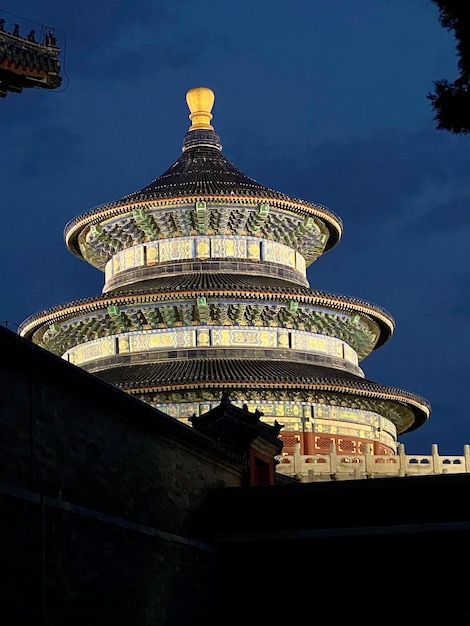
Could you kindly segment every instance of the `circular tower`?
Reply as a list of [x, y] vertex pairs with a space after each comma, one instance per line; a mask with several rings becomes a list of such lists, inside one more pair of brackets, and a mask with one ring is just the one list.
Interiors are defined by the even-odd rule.
[[191, 125], [185, 136], [180, 157], [165, 172], [141, 190], [87, 212], [72, 220], [65, 228], [65, 241], [70, 251], [106, 274], [102, 295], [70, 302], [38, 313], [22, 322], [20, 335], [184, 422], [217, 406], [225, 391], [233, 403], [262, 411], [264, 421], [283, 424], [284, 451], [289, 453], [298, 442], [304, 454], [325, 453], [334, 441], [339, 452], [363, 454], [365, 444], [371, 444], [375, 454], [395, 454], [397, 435], [418, 428], [430, 415], [429, 403], [418, 395], [367, 380], [360, 365], [364, 358], [388, 340], [394, 331], [394, 320], [384, 309], [362, 300], [310, 289], [306, 269], [341, 239], [342, 221], [328, 208], [265, 187], [236, 168], [223, 154], [220, 140], [211, 123], [214, 94], [209, 88], [197, 87], [187, 93]]

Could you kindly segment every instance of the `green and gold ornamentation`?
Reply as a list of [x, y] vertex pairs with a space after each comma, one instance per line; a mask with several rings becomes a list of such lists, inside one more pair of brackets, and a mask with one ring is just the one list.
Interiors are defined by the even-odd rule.
[[193, 414], [201, 415], [220, 403], [221, 394], [228, 393], [232, 402], [263, 413], [265, 422], [284, 424], [281, 434], [287, 453], [297, 442], [307, 455], [324, 452], [333, 441], [339, 451], [361, 454], [366, 444], [372, 444], [376, 454], [395, 454], [397, 435], [416, 429], [430, 417], [429, 402], [415, 394], [367, 380], [361, 362], [393, 336], [394, 320], [386, 310], [359, 299], [311, 289], [306, 271], [316, 259], [332, 249], [342, 237], [342, 222], [337, 215], [323, 205], [292, 197], [263, 185], [241, 172], [224, 156], [220, 140], [211, 123], [214, 94], [205, 87], [188, 91], [191, 125], [184, 138], [182, 153], [168, 169], [145, 187], [118, 200], [97, 207], [73, 219], [65, 228], [65, 243], [71, 252], [105, 273], [104, 293], [44, 310], [24, 321], [19, 330], [22, 336], [178, 419], [187, 422]]

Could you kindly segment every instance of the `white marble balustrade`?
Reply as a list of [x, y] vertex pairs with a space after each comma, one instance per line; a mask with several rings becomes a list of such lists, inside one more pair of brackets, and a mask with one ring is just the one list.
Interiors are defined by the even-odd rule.
[[296, 477], [302, 482], [310, 482], [336, 480], [349, 480], [371, 478], [447, 474], [470, 473], [470, 445], [465, 444], [462, 456], [453, 456], [439, 455], [437, 443], [432, 445], [431, 455], [406, 455], [404, 444], [399, 444], [397, 454], [392, 456], [374, 455], [370, 444], [365, 446], [365, 453], [361, 455], [347, 455], [337, 453], [334, 442], [332, 443], [328, 454], [300, 455], [300, 444], [295, 445], [293, 454], [280, 455], [277, 459], [279, 463], [276, 469], [278, 473], [288, 476]]

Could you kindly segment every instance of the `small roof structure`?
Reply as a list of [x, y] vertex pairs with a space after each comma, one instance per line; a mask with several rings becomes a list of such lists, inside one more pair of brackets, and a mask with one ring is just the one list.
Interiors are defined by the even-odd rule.
[[10, 93], [20, 93], [23, 89], [35, 87], [50, 90], [58, 88], [63, 83], [60, 75], [61, 65], [58, 58], [61, 52], [52, 28], [41, 27], [39, 34], [33, 27], [28, 33], [22, 34], [18, 23], [9, 25], [6, 19], [0, 15], [0, 97], [4, 98]]
[[220, 404], [209, 411], [198, 416], [194, 414], [189, 420], [195, 430], [211, 438], [241, 454], [246, 454], [254, 441], [258, 440], [257, 445], [258, 449], [262, 448], [273, 457], [281, 453], [283, 444], [278, 435], [283, 427], [276, 421], [274, 425], [264, 423], [260, 419], [264, 414], [260, 411], [250, 412], [246, 404], [241, 408], [231, 403], [227, 392], [223, 392]]

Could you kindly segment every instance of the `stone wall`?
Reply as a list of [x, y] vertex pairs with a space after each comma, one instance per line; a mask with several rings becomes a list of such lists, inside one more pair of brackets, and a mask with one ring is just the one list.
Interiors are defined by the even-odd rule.
[[81, 370], [0, 328], [0, 625], [61, 626], [156, 626], [337, 623], [376, 622], [392, 626], [398, 623], [469, 623], [465, 568], [470, 558], [469, 473], [464, 473], [301, 484], [281, 475], [283, 486], [241, 487], [242, 461], [196, 431], [105, 384]]
[[214, 579], [217, 554], [206, 537], [204, 499], [211, 489], [241, 485], [242, 460], [200, 434], [0, 327], [0, 484], [2, 555], [0, 562], [0, 623], [43, 625], [146, 624], [185, 624], [189, 619], [209, 622], [217, 604]]
[[470, 555], [469, 474], [445, 475], [297, 484], [286, 487], [254, 487], [250, 489], [219, 490], [212, 493], [213, 509], [211, 519], [220, 556], [221, 603], [230, 619], [229, 624], [377, 624], [389, 626], [416, 624], [467, 624], [470, 619], [466, 573]]

